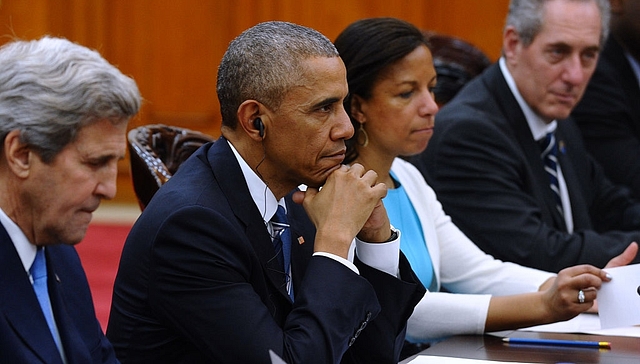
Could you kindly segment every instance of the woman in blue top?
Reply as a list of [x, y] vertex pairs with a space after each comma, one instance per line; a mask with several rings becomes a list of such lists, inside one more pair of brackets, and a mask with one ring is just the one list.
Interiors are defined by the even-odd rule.
[[[454, 334], [473, 334], [531, 326], [569, 319], [582, 312], [593, 310], [598, 288], [609, 279], [604, 271], [592, 266], [584, 265], [567, 268], [557, 275], [497, 260], [481, 251], [455, 226], [444, 212], [434, 193], [417, 169], [400, 158], [417, 154], [424, 150], [433, 132], [434, 117], [438, 109], [432, 91], [437, 82], [431, 54], [421, 31], [409, 23], [394, 18], [376, 18], [357, 21], [346, 28], [336, 39], [335, 44], [346, 66], [350, 95], [345, 101], [345, 106], [356, 131], [348, 146], [346, 163], [358, 163], [377, 172], [379, 181], [387, 184], [388, 194], [384, 201], [392, 224], [402, 231], [401, 248], [424, 285], [430, 290], [416, 307], [408, 325], [407, 339], [411, 341], [422, 342]], [[632, 244], [625, 252], [611, 261], [609, 267], [627, 264], [636, 255], [638, 245]]]

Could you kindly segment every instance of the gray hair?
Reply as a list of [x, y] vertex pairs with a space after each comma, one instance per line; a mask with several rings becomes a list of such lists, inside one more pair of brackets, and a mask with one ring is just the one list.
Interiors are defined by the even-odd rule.
[[[541, 30], [544, 19], [544, 7], [546, 3], [554, 0], [511, 0], [505, 26], [513, 26], [517, 32], [520, 39], [525, 47], [530, 45]], [[569, 1], [590, 2], [595, 2], [599, 10], [601, 17], [601, 28], [600, 43], [602, 46], [609, 33], [610, 5], [609, 0], [571, 0]]]
[[78, 131], [83, 127], [99, 120], [107, 119], [114, 123], [126, 122], [140, 110], [141, 98], [138, 88], [134, 80], [124, 75], [116, 68], [107, 62], [99, 53], [64, 39], [45, 36], [39, 40], [27, 41], [13, 41], [0, 47], [0, 140], [4, 140], [7, 134], [13, 130], [20, 130], [20, 140], [36, 151], [44, 163], [50, 163], [64, 147], [75, 140]]
[[237, 122], [237, 110], [241, 103], [247, 100], [257, 100], [272, 110], [277, 110], [286, 94], [296, 83], [302, 70], [302, 61], [312, 57], [337, 57], [338, 53], [332, 42], [325, 36], [313, 29], [290, 23], [278, 21], [272, 21], [259, 24], [245, 31], [232, 41], [223, 57], [218, 69], [217, 92], [222, 114], [222, 124], [235, 129]]

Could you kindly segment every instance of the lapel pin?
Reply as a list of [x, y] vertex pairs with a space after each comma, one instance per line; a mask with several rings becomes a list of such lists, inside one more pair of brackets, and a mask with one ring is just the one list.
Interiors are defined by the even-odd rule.
[[298, 243], [301, 245], [305, 242], [304, 237], [300, 236], [297, 239]]
[[565, 144], [563, 140], [560, 140], [558, 144], [560, 153], [563, 154], [565, 154], [566, 150]]

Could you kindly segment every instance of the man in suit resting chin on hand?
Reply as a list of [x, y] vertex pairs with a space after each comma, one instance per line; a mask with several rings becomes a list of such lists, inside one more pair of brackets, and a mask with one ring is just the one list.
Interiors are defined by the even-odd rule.
[[[404, 340], [407, 319], [425, 291], [399, 250], [399, 233], [392, 228], [381, 200], [386, 194], [385, 184], [376, 184], [376, 174], [358, 165], [342, 165], [346, 150], [344, 141], [353, 135], [353, 128], [342, 103], [348, 93], [345, 67], [332, 43], [315, 30], [285, 22], [267, 22], [251, 27], [232, 41], [219, 66], [217, 88], [222, 114], [221, 138], [198, 149], [154, 196], [128, 235], [115, 283], [112, 307], [107, 332], [121, 362], [268, 363], [270, 349], [290, 364], [354, 362], [397, 363]], [[300, 183], [309, 186], [304, 192], [295, 189]]]

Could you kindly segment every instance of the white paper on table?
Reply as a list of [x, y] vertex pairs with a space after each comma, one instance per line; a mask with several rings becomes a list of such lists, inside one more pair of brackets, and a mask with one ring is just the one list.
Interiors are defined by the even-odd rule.
[[640, 326], [629, 326], [606, 329], [601, 329], [599, 316], [596, 314], [586, 313], [582, 313], [571, 320], [519, 329], [522, 331], [544, 332], [563, 333], [576, 333], [609, 336], [640, 337]]
[[605, 269], [612, 277], [611, 281], [602, 284], [597, 296], [599, 315], [602, 329], [630, 326], [640, 324], [640, 264], [635, 264], [626, 266]]
[[437, 356], [424, 355], [420, 355], [408, 363], [410, 364], [531, 364], [533, 363], [513, 362], [494, 361], [486, 360], [471, 359], [461, 358], [457, 358]]
[[600, 330], [600, 321], [597, 314], [583, 313], [567, 321], [562, 321], [554, 323], [534, 326], [520, 329], [520, 331], [547, 332], [562, 333], [591, 333]]

